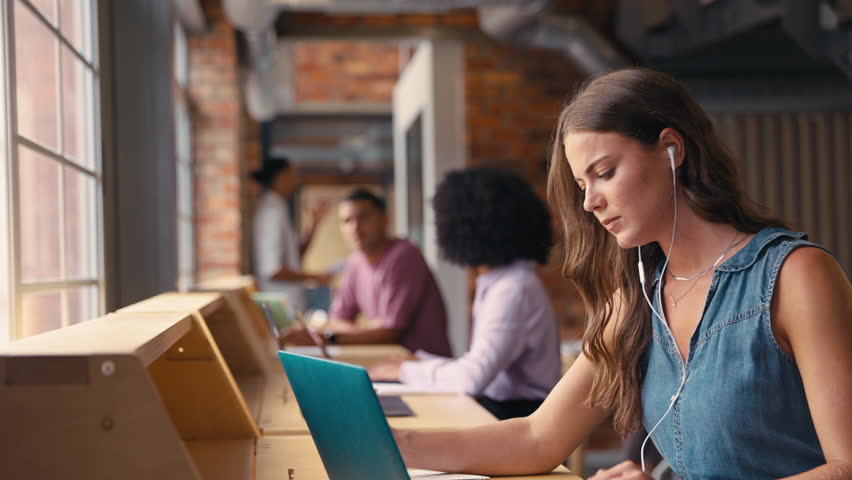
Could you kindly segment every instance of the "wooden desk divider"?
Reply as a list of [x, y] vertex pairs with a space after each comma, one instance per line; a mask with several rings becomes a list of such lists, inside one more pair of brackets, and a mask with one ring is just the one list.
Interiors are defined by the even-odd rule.
[[142, 301], [119, 310], [119, 312], [173, 312], [188, 313], [197, 312], [204, 320], [236, 381], [255, 420], [259, 420], [265, 386], [270, 375], [284, 376], [282, 367], [277, 359], [274, 346], [259, 336], [241, 302], [232, 294], [227, 295], [214, 292], [179, 293], [169, 292]]
[[[245, 275], [243, 276], [218, 278], [199, 283], [195, 286], [194, 291], [199, 292], [219, 292], [235, 305], [239, 305], [251, 321], [258, 334], [273, 352], [278, 352], [278, 339], [273, 337], [269, 323], [261, 307], [253, 298], [253, 294], [257, 292], [253, 277]], [[274, 370], [280, 373], [281, 367], [275, 355], [275, 366]]]
[[251, 479], [253, 475], [254, 447], [259, 431], [206, 325], [197, 314], [173, 313], [117, 313], [18, 341], [0, 351], [0, 460], [4, 478], [169, 479]]

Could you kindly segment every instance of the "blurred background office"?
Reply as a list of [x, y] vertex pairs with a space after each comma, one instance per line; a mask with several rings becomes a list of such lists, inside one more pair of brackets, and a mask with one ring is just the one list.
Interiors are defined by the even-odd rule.
[[[710, 113], [720, 135], [741, 162], [749, 196], [835, 252], [847, 272], [852, 270], [850, 231], [852, 131], [852, 0], [291, 0], [1, 0], [0, 7], [1, 90], [0, 139], [0, 344], [86, 320], [164, 291], [186, 289], [211, 278], [253, 273], [251, 218], [261, 191], [248, 175], [273, 157], [286, 156], [301, 170], [303, 185], [291, 200], [292, 219], [305, 230], [316, 204], [338, 201], [358, 185], [389, 198], [394, 233], [417, 243], [436, 275], [449, 309], [451, 343], [456, 354], [467, 350], [473, 277], [438, 256], [430, 198], [446, 170], [487, 164], [514, 170], [543, 193], [548, 143], [557, 112], [571, 90], [589, 76], [622, 66], [642, 65], [670, 73], [686, 85]], [[554, 303], [566, 349], [575, 349], [582, 333], [583, 307], [573, 287], [560, 277], [561, 251], [556, 247], [547, 266], [538, 269]], [[348, 252], [333, 214], [321, 224], [303, 263], [307, 271], [336, 271]], [[592, 438], [591, 455], [615, 455], [618, 439], [604, 431]], [[312, 299], [321, 308], [327, 294]]]

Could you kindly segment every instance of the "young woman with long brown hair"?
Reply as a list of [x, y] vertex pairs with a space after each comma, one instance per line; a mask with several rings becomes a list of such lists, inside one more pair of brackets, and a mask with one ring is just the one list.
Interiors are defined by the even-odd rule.
[[[788, 231], [781, 221], [762, 215], [744, 198], [735, 160], [717, 138], [705, 113], [673, 79], [651, 70], [635, 68], [608, 73], [589, 82], [562, 111], [555, 130], [547, 193], [564, 229], [565, 276], [575, 282], [588, 309], [583, 353], [535, 414], [469, 430], [438, 432], [400, 431], [394, 432], [408, 466], [499, 475], [516, 475], [549, 471], [563, 460], [600, 423], [611, 417], [618, 432], [627, 433], [642, 425], [675, 471], [686, 479], [743, 478], [852, 479], [852, 303], [852, 287], [834, 257], [799, 233]], [[628, 462], [597, 473], [593, 479], [650, 478], [639, 465]]]

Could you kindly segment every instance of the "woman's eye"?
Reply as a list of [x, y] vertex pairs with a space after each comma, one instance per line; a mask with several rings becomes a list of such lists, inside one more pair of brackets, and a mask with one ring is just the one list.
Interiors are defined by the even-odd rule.
[[599, 174], [598, 178], [606, 179], [604, 178], [610, 178], [614, 175], [614, 171], [615, 169], [613, 168]]

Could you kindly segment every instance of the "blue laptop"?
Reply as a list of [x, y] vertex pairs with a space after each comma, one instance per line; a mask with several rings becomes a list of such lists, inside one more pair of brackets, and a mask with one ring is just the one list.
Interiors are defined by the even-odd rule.
[[281, 351], [279, 356], [330, 480], [409, 480], [409, 476], [367, 372], [364, 368], [339, 362], [294, 354]]

